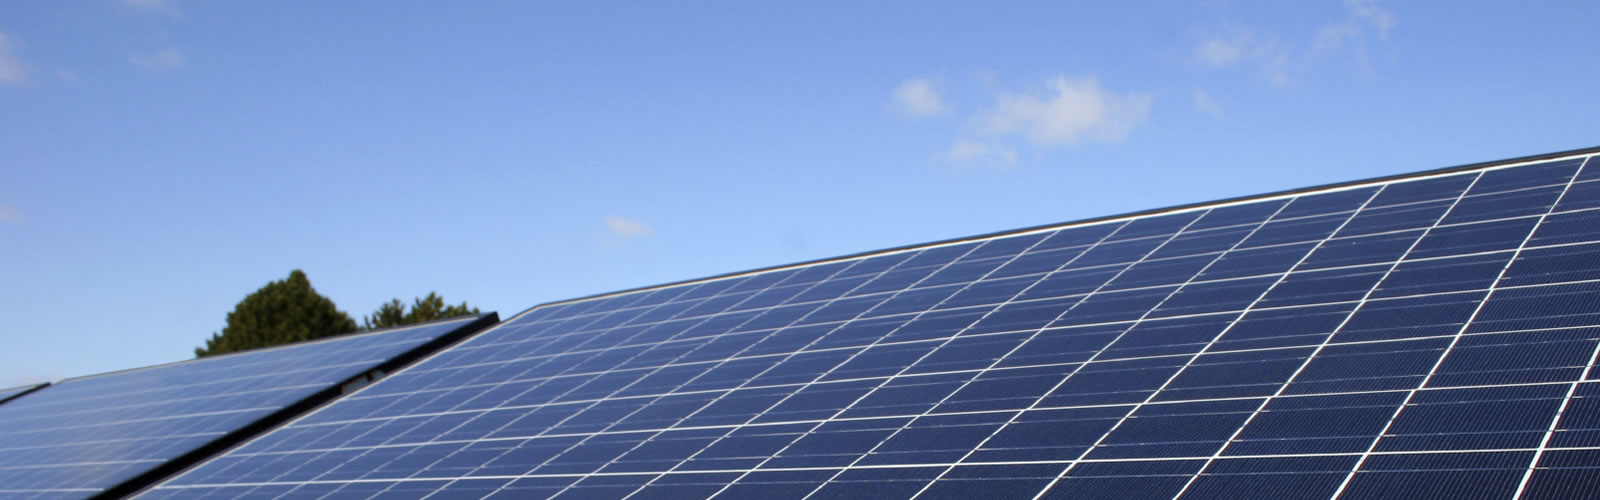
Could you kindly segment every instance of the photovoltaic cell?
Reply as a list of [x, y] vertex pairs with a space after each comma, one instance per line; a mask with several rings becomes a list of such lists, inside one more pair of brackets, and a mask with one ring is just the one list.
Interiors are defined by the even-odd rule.
[[145, 491], [142, 498], [1176, 498], [1587, 497], [1600, 489], [1600, 375], [1592, 370], [1600, 344], [1600, 234], [1593, 226], [1600, 197], [1588, 155], [1439, 173], [978, 238], [736, 275], [542, 306]]
[[492, 322], [491, 318], [469, 317], [363, 334], [345, 336], [93, 376], [63, 380], [0, 406], [0, 498], [86, 498], [115, 491], [120, 486], [284, 409], [325, 391], [338, 392], [339, 385], [374, 369], [396, 357], [445, 337], [467, 333], [466, 328]]

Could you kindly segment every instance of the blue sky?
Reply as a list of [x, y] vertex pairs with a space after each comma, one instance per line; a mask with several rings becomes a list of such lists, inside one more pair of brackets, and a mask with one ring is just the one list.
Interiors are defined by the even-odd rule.
[[0, 386], [187, 359], [243, 296], [298, 267], [344, 310], [359, 318], [390, 298], [438, 293], [508, 316], [538, 303], [743, 269], [993, 231], [1431, 168], [1599, 145], [1600, 65], [1592, 2], [1051, 2], [1029, 3], [825, 2], [613, 3], [216, 2], [86, 0], [0, 3], [0, 372]]

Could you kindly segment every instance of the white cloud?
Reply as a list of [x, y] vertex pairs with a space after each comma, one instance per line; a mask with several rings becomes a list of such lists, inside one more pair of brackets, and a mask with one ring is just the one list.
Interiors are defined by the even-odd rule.
[[1206, 39], [1196, 46], [1193, 52], [1195, 61], [1211, 68], [1219, 68], [1240, 64], [1248, 63], [1258, 68], [1264, 77], [1275, 86], [1284, 86], [1291, 82], [1296, 58], [1286, 45], [1271, 37], [1263, 37], [1248, 29], [1237, 29], [1226, 36], [1214, 36]]
[[0, 204], [0, 222], [9, 223], [22, 223], [25, 219], [13, 200], [8, 197], [4, 200], [4, 204]]
[[1346, 6], [1354, 19], [1367, 24], [1376, 30], [1381, 38], [1387, 38], [1388, 32], [1395, 22], [1392, 13], [1375, 5], [1369, 0], [1346, 0]]
[[1310, 35], [1309, 47], [1303, 43], [1282, 43], [1274, 35], [1260, 36], [1247, 29], [1236, 30], [1229, 36], [1210, 37], [1200, 42], [1194, 49], [1194, 60], [1209, 67], [1217, 68], [1242, 63], [1248, 63], [1258, 68], [1267, 81], [1274, 86], [1282, 87], [1294, 82], [1319, 60], [1347, 53], [1361, 69], [1369, 71], [1365, 50], [1368, 39], [1375, 34], [1379, 40], [1387, 40], [1389, 31], [1395, 24], [1395, 16], [1389, 11], [1379, 7], [1371, 0], [1345, 0], [1345, 18], [1327, 23]]
[[1222, 106], [1216, 99], [1203, 89], [1195, 89], [1193, 95], [1194, 104], [1197, 110], [1216, 119], [1224, 119], [1226, 115]]
[[1349, 46], [1356, 45], [1358, 50], [1369, 32], [1375, 32], [1381, 40], [1387, 40], [1389, 31], [1395, 21], [1392, 13], [1375, 5], [1369, 0], [1349, 0], [1345, 2], [1348, 17], [1344, 20], [1324, 26], [1318, 33], [1312, 48], [1312, 57], [1337, 53]]
[[1017, 162], [1018, 154], [1014, 148], [971, 141], [958, 141], [951, 148], [947, 154], [948, 160], [958, 165], [965, 166], [1000, 167], [1004, 168], [1014, 166]]
[[892, 103], [891, 107], [897, 111], [908, 116], [921, 118], [935, 115], [944, 112], [946, 108], [937, 92], [930, 81], [923, 79], [915, 79], [904, 82], [894, 90]]
[[135, 66], [147, 71], [158, 72], [174, 69], [184, 64], [186, 58], [176, 49], [170, 48], [147, 54], [136, 54], [129, 57], [129, 62]]
[[1201, 62], [1212, 67], [1219, 67], [1229, 65], [1239, 61], [1242, 55], [1240, 47], [1234, 43], [1220, 38], [1212, 38], [1202, 43], [1195, 48], [1195, 56]]
[[617, 236], [628, 238], [646, 236], [653, 233], [652, 229], [647, 225], [639, 220], [627, 218], [619, 216], [609, 216], [604, 220], [608, 231]]
[[998, 134], [1018, 133], [1039, 145], [1059, 145], [1087, 140], [1096, 141], [1115, 141], [1123, 138], [1148, 115], [1152, 100], [1148, 95], [1132, 93], [1120, 95], [1101, 89], [1093, 78], [1071, 80], [1064, 77], [1057, 77], [1047, 83], [1047, 89], [1043, 92], [1031, 91], [1022, 93], [997, 95], [995, 106], [981, 117], [990, 132]]
[[5, 33], [0, 33], [0, 84], [21, 84], [27, 80], [27, 70], [20, 57], [16, 54], [17, 46]]

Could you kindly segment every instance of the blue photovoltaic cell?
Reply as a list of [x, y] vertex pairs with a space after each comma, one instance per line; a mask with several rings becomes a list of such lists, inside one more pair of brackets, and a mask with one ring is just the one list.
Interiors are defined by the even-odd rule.
[[1600, 495], [1600, 403], [1593, 365], [1600, 335], [1600, 201], [1588, 156], [1576, 155], [1533, 163], [1480, 168], [924, 246], [541, 306], [148, 490], [143, 498], [1045, 498], [1433, 498], [1586, 497]]
[[398, 355], [475, 322], [475, 317], [276, 347], [93, 376], [64, 380], [0, 406], [0, 498], [87, 498], [204, 445], [261, 418], [365, 372]]

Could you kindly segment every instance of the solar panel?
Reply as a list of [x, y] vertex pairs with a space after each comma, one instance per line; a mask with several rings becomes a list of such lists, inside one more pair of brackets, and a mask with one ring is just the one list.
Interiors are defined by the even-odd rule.
[[43, 386], [47, 384], [39, 383], [41, 384], [35, 384], [9, 388], [4, 389], [0, 389], [0, 403], [3, 403], [12, 399], [18, 397]]
[[1600, 172], [1587, 164], [1592, 151], [1535, 161], [1473, 167], [971, 238], [644, 289], [541, 306], [146, 490], [142, 498], [1019, 498], [1480, 498], [1596, 496], [1600, 486], [1600, 386], [1591, 384], [1600, 332]]
[[407, 360], [495, 322], [494, 313], [363, 334], [359, 334], [66, 380], [0, 406], [0, 497], [37, 499], [112, 496], [131, 493], [203, 457], [340, 393], [341, 384], [360, 383], [372, 370], [392, 369]]

